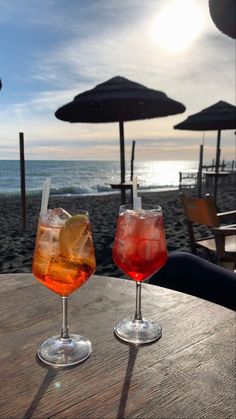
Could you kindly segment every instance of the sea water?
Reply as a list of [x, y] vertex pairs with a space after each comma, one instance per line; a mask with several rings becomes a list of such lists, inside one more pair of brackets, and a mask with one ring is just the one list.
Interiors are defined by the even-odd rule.
[[[47, 177], [52, 177], [51, 188], [51, 194], [58, 195], [93, 195], [115, 193], [111, 188], [110, 183], [120, 183], [120, 165], [119, 161], [90, 161], [38, 160], [25, 160], [25, 184], [27, 193], [41, 193], [43, 182]], [[195, 161], [134, 161], [134, 175], [138, 177], [139, 190], [143, 192], [178, 189], [179, 183], [179, 172], [187, 172], [196, 171], [199, 163]], [[17, 160], [0, 160], [0, 194], [20, 194], [20, 162]], [[130, 181], [130, 168], [127, 164], [126, 171], [126, 181]]]

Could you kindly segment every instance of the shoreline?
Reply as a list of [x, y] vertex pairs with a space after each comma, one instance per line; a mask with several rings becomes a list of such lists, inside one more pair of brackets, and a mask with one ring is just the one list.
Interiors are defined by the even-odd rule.
[[[57, 198], [67, 198], [91, 197], [100, 196], [115, 195], [120, 194], [119, 190], [110, 189], [112, 190], [106, 191], [95, 192], [87, 193], [56, 193], [51, 190], [50, 195]], [[143, 194], [150, 193], [168, 192], [171, 191], [179, 190], [179, 186], [177, 185], [175, 186], [153, 186], [152, 188], [148, 187], [146, 189], [139, 188], [139, 193]], [[15, 192], [0, 192], [0, 199], [11, 198], [21, 198], [21, 191]], [[33, 197], [41, 198], [42, 190], [27, 190], [26, 193], [27, 197], [30, 199]]]
[[[1, 197], [0, 204], [0, 222], [1, 226], [0, 235], [0, 244], [1, 248], [0, 263], [0, 273], [6, 273], [31, 272], [32, 259], [39, 212], [41, 203], [41, 194], [37, 196], [27, 196], [26, 201], [26, 208], [27, 218], [25, 231], [22, 228], [21, 205], [21, 201], [20, 197]], [[51, 195], [49, 199], [49, 208], [62, 207], [71, 214], [76, 214], [79, 209], [85, 209], [89, 211], [92, 228], [97, 264], [96, 274], [101, 275], [124, 277], [124, 275], [114, 264], [112, 258], [112, 248], [116, 225], [116, 219], [118, 214], [120, 203], [120, 193], [117, 194], [85, 196], [57, 196]], [[142, 198], [142, 203], [158, 205], [162, 206], [168, 252], [177, 251], [185, 251], [190, 252], [187, 231], [184, 220], [184, 216], [179, 197], [179, 189], [174, 190], [157, 192], [144, 192], [139, 194]], [[219, 188], [217, 204], [218, 204], [218, 212], [227, 211], [235, 209], [236, 199], [236, 193], [235, 188], [226, 187], [228, 188]], [[201, 251], [199, 255], [209, 260], [209, 255]]]

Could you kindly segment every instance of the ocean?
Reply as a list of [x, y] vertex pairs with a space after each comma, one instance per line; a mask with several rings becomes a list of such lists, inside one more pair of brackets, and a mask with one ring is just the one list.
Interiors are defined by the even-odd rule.
[[[49, 160], [25, 160], [25, 178], [26, 192], [32, 194], [41, 193], [43, 181], [48, 177], [52, 177], [51, 186], [51, 194], [56, 195], [88, 195], [107, 194], [114, 193], [110, 186], [110, 183], [115, 183], [120, 181], [120, 165], [119, 161], [81, 161]], [[134, 175], [137, 176], [140, 191], [145, 192], [178, 189], [179, 181], [179, 171], [186, 172], [196, 171], [198, 166], [198, 162], [194, 161], [134, 161]], [[0, 194], [20, 194], [20, 162], [17, 160], [0, 160]], [[130, 181], [130, 167], [126, 167], [126, 181]]]

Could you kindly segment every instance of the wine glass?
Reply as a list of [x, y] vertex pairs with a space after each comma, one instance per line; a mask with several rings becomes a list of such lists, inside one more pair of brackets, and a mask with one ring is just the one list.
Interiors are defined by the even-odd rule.
[[69, 334], [67, 322], [67, 302], [68, 296], [87, 281], [95, 271], [96, 265], [90, 221], [88, 212], [83, 210], [76, 215], [72, 216], [61, 208], [47, 210], [46, 214], [40, 214], [39, 219], [34, 253], [32, 269], [34, 276], [44, 285], [62, 297], [62, 326], [61, 335], [52, 337], [43, 342], [38, 351], [38, 356], [40, 360], [47, 364], [57, 366], [69, 366], [74, 365], [83, 361], [91, 354], [92, 350], [91, 342], [87, 339], [79, 335], [73, 334]]
[[140, 209], [134, 209], [132, 205], [123, 205], [120, 207], [113, 249], [113, 259], [116, 265], [126, 274], [132, 279], [136, 281], [136, 306], [134, 318], [126, 318], [119, 321], [114, 327], [114, 331], [117, 336], [124, 341], [136, 344], [142, 344], [154, 341], [161, 337], [162, 329], [160, 325], [151, 320], [147, 320], [142, 317], [141, 308], [141, 287], [142, 281], [149, 278], [163, 266], [167, 260], [167, 253], [163, 219], [161, 207], [153, 207], [149, 205], [145, 205]]

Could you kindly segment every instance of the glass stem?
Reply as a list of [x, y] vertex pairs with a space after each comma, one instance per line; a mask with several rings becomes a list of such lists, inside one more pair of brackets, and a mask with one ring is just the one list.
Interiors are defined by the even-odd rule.
[[141, 305], [141, 282], [136, 282], [136, 308], [135, 313], [134, 320], [142, 320]]
[[67, 323], [67, 298], [66, 296], [62, 296], [62, 323], [61, 338], [64, 339], [68, 339], [69, 337], [69, 333]]

